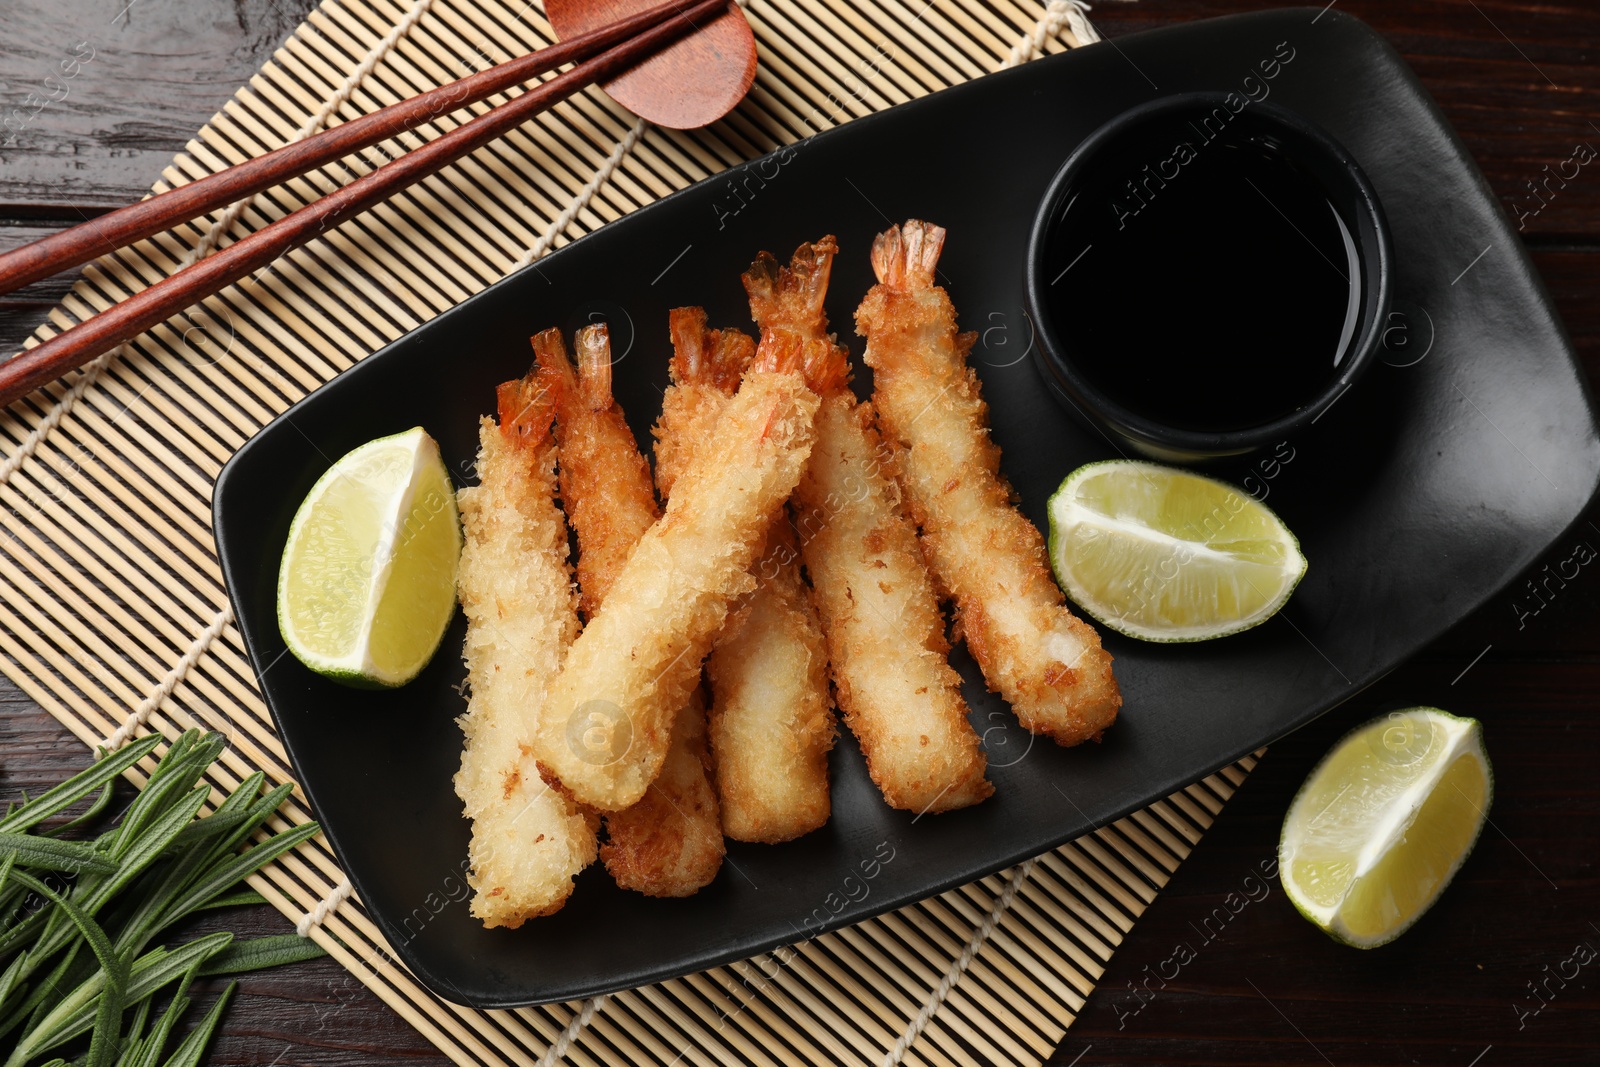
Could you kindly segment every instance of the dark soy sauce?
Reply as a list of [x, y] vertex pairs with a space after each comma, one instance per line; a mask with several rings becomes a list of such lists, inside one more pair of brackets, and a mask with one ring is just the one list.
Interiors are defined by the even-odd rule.
[[1246, 429], [1284, 417], [1315, 398], [1341, 369], [1359, 317], [1361, 288], [1355, 245], [1316, 178], [1296, 164], [1273, 136], [1253, 128], [1248, 107], [1240, 113], [1198, 110], [1140, 126], [1104, 147], [1062, 205], [1044, 257], [1048, 301], [1073, 366], [1106, 400], [1175, 428], [1209, 432]]

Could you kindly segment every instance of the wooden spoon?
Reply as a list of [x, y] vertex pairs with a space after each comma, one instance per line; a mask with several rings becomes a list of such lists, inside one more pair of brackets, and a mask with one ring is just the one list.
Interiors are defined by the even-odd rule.
[[[726, 11], [697, 30], [620, 76], [601, 84], [603, 89], [619, 104], [656, 125], [674, 129], [691, 129], [707, 125], [726, 115], [743, 99], [753, 82], [757, 66], [757, 52], [753, 33], [737, 3], [730, 1]], [[566, 39], [643, 11], [660, 0], [545, 0], [546, 16], [559, 38]]]

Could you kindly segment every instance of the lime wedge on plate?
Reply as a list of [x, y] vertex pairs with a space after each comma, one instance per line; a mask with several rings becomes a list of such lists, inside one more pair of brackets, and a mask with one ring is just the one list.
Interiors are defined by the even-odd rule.
[[317, 673], [347, 684], [371, 688], [401, 686], [415, 677], [433, 656], [454, 613], [456, 573], [463, 541], [453, 487], [435, 441], [421, 427], [364, 444], [343, 457], [316, 483], [294, 517], [281, 564], [278, 588], [278, 621], [285, 643], [295, 656]]
[[1139, 461], [1121, 460], [1090, 464], [1070, 473], [1049, 501], [1049, 552], [1056, 579], [1070, 598], [1104, 625], [1133, 637], [1156, 642], [1200, 641], [1239, 632], [1266, 621], [1286, 602], [1308, 566], [1295, 538], [1271, 509], [1230, 485], [1190, 472]]
[[1400, 935], [1428, 909], [1469, 854], [1484, 823], [1492, 797], [1492, 776], [1478, 721], [1419, 706], [1376, 719], [1347, 734], [1314, 769], [1290, 805], [1280, 839], [1279, 874], [1286, 893], [1303, 915], [1337, 940], [1362, 948], [1378, 947]]

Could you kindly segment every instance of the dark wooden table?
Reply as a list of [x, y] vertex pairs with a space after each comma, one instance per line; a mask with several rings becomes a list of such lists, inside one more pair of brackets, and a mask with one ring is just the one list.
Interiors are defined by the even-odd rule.
[[[1549, 977], [1585, 943], [1600, 950], [1600, 772], [1600, 719], [1600, 579], [1586, 570], [1535, 614], [1516, 606], [1515, 586], [1375, 688], [1274, 748], [1116, 955], [1052, 1063], [1415, 1065], [1600, 1064], [1600, 963], [1564, 983]], [[0, 3], [0, 122], [16, 108], [28, 117], [13, 146], [0, 149], [0, 247], [8, 247], [140, 197], [169, 158], [251, 73], [312, 5], [308, 0], [5, 0]], [[1483, 720], [1497, 778], [1493, 822], [1457, 880], [1430, 914], [1396, 944], [1367, 954], [1336, 945], [1299, 918], [1276, 885], [1209, 940], [1200, 924], [1275, 848], [1282, 813], [1309, 768], [1343, 730], [1396, 700], [1439, 705]], [[1390, 37], [1438, 99], [1508, 207], [1526, 212], [1524, 235], [1593, 381], [1600, 366], [1600, 168], [1588, 167], [1541, 204], [1527, 190], [1584, 145], [1600, 145], [1600, 7], [1591, 0], [1337, 0]], [[338, 967], [325, 960], [247, 978], [211, 1055], [217, 1064], [385, 1064], [445, 1062], [427, 1043]], [[0, 678], [0, 799], [39, 789], [83, 764], [85, 752], [54, 720]], [[1134, 5], [1106, 1], [1094, 14], [1107, 36], [1213, 15], [1273, 5], [1244, 0], [1152, 0]], [[0, 350], [14, 351], [71, 282], [64, 276], [0, 298]], [[84, 41], [94, 52], [63, 98], [32, 114], [44, 77]], [[1600, 514], [1591, 514], [1550, 552], [1548, 562], [1565, 559], [1579, 541], [1600, 547]], [[253, 933], [282, 932], [287, 923], [263, 907], [227, 919]], [[1159, 978], [1181, 942], [1194, 953], [1174, 979]]]

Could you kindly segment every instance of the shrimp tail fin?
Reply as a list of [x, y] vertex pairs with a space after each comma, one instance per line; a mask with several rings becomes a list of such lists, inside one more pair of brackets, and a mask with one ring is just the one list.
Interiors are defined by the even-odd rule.
[[606, 411], [613, 405], [612, 384], [612, 362], [608, 326], [604, 323], [582, 327], [574, 337], [577, 354], [579, 390], [584, 400], [592, 411]]
[[782, 304], [783, 280], [784, 269], [769, 252], [761, 251], [741, 278], [749, 299], [752, 317], [760, 324], [776, 317]]
[[756, 341], [751, 337], [738, 329], [711, 330], [710, 359], [713, 380], [725, 391], [731, 393], [737, 389], [737, 384], [754, 358], [756, 351]]
[[738, 383], [755, 352], [755, 342], [747, 335], [735, 329], [714, 330], [707, 327], [705, 309], [698, 307], [673, 308], [669, 314], [669, 328], [674, 349], [671, 366], [674, 381], [711, 385], [729, 396], [737, 389]]
[[753, 368], [801, 373], [810, 389], [823, 396], [835, 394], [847, 386], [851, 377], [847, 354], [828, 332], [824, 304], [838, 247], [835, 237], [829, 234], [816, 241], [800, 244], [786, 268], [767, 252], [761, 253], [743, 277], [753, 316], [762, 329]]
[[788, 267], [782, 267], [770, 253], [762, 252], [742, 277], [750, 302], [752, 316], [763, 329], [814, 326], [824, 329], [826, 320], [823, 306], [838, 246], [834, 236], [828, 235], [815, 242], [802, 243], [796, 250]]
[[875, 238], [871, 252], [871, 263], [879, 282], [893, 288], [927, 288], [932, 286], [946, 234], [942, 227], [912, 218], [900, 226], [892, 226]]
[[785, 331], [764, 335], [751, 364], [751, 370], [800, 374], [810, 389], [822, 397], [834, 395], [848, 387], [851, 375], [848, 352], [830, 339], [820, 342], [805, 340]]
[[540, 332], [531, 339], [535, 355], [535, 369], [532, 376], [536, 375], [539, 384], [549, 395], [552, 407], [558, 407], [577, 392], [577, 379], [560, 329], [552, 328]]
[[710, 354], [706, 351], [707, 329], [707, 316], [703, 307], [677, 307], [669, 311], [669, 331], [674, 352], [670, 364], [673, 379], [678, 382], [699, 382], [705, 380]]
[[764, 334], [761, 344], [757, 348], [749, 369], [753, 371], [784, 373], [804, 373], [806, 361], [806, 345], [802, 340], [787, 332]]
[[555, 414], [554, 398], [536, 370], [523, 378], [503, 383], [496, 387], [498, 418], [501, 432], [508, 442], [518, 449], [536, 448], [548, 439]]

